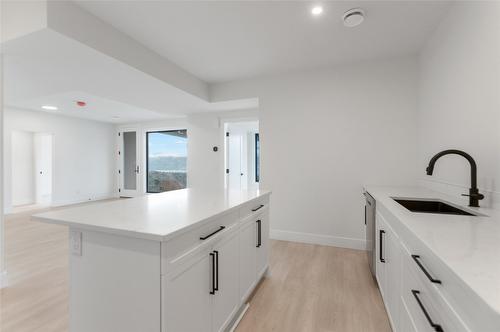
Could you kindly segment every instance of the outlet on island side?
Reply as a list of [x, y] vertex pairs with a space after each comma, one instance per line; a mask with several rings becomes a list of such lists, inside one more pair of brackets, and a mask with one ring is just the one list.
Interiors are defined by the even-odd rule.
[[82, 232], [78, 231], [72, 231], [74, 230], [70, 231], [70, 237], [69, 241], [70, 247], [70, 253], [73, 255], [78, 256], [82, 256]]

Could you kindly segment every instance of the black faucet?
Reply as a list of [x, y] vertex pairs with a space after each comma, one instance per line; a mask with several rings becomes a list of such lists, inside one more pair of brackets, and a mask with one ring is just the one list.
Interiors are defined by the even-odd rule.
[[484, 199], [484, 195], [479, 193], [477, 186], [477, 168], [476, 164], [474, 160], [470, 155], [465, 152], [458, 150], [450, 149], [437, 153], [430, 161], [428, 166], [426, 170], [428, 175], [432, 175], [433, 173], [435, 162], [441, 157], [445, 155], [452, 154], [456, 154], [462, 156], [468, 160], [471, 166], [471, 187], [469, 190], [469, 194], [462, 194], [462, 196], [469, 196], [469, 206], [474, 207], [479, 207], [479, 200]]

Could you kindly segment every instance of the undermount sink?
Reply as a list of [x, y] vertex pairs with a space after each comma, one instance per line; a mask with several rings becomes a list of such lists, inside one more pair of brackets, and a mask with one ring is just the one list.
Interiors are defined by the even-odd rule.
[[469, 212], [448, 204], [444, 202], [436, 200], [427, 200], [407, 199], [393, 198], [395, 201], [407, 209], [412, 212], [426, 213], [441, 214], [456, 215], [477, 216], [476, 214]]

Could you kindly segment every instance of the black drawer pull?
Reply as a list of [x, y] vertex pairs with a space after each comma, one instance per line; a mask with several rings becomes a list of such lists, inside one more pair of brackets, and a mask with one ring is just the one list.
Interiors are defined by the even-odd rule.
[[442, 284], [441, 280], [433, 278], [430, 274], [421, 263], [419, 259], [421, 257], [418, 255], [411, 255], [411, 256], [416, 263], [424, 273], [431, 282], [435, 283]]
[[215, 255], [215, 269], [216, 273], [215, 282], [214, 291], [218, 291], [219, 289], [219, 263], [218, 265], [219, 261], [218, 251], [214, 251]]
[[257, 225], [257, 244], [256, 246], [257, 248], [261, 247], [261, 220], [258, 220], [256, 221]]
[[427, 311], [423, 305], [419, 297], [418, 298], [418, 294], [420, 294], [420, 291], [416, 290], [411, 290], [412, 293], [420, 307], [426, 318], [429, 323], [436, 332], [443, 332], [443, 331], [442, 327], [438, 324], [434, 323], [431, 318]]
[[261, 204], [260, 206], [251, 210], [253, 212], [255, 212], [265, 206]]
[[210, 253], [211, 260], [212, 266], [212, 290], [210, 290], [210, 294], [214, 295], [215, 293], [216, 288], [215, 283], [215, 273], [216, 268], [215, 263], [215, 255], [214, 253]]
[[205, 240], [209, 238], [222, 230], [225, 229], [225, 226], [220, 226], [220, 228], [219, 229], [215, 231], [210, 234], [203, 237], [200, 237], [200, 240]]
[[380, 230], [379, 233], [379, 258], [380, 262], [385, 263], [385, 258], [381, 257], [383, 256], [383, 234], [385, 234], [385, 232], [384, 230]]

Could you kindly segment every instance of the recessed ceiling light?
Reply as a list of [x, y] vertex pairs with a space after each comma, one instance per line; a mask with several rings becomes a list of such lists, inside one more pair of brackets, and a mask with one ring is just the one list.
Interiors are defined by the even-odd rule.
[[42, 109], [49, 110], [54, 110], [52, 111], [58, 110], [58, 107], [55, 106], [45, 105], [41, 107]]
[[323, 7], [321, 6], [316, 6], [312, 8], [311, 13], [316, 16], [321, 15], [323, 11]]
[[344, 26], [349, 27], [354, 27], [360, 25], [364, 20], [364, 14], [363, 10], [358, 8], [353, 8], [355, 9], [351, 9], [344, 13], [343, 18]]

